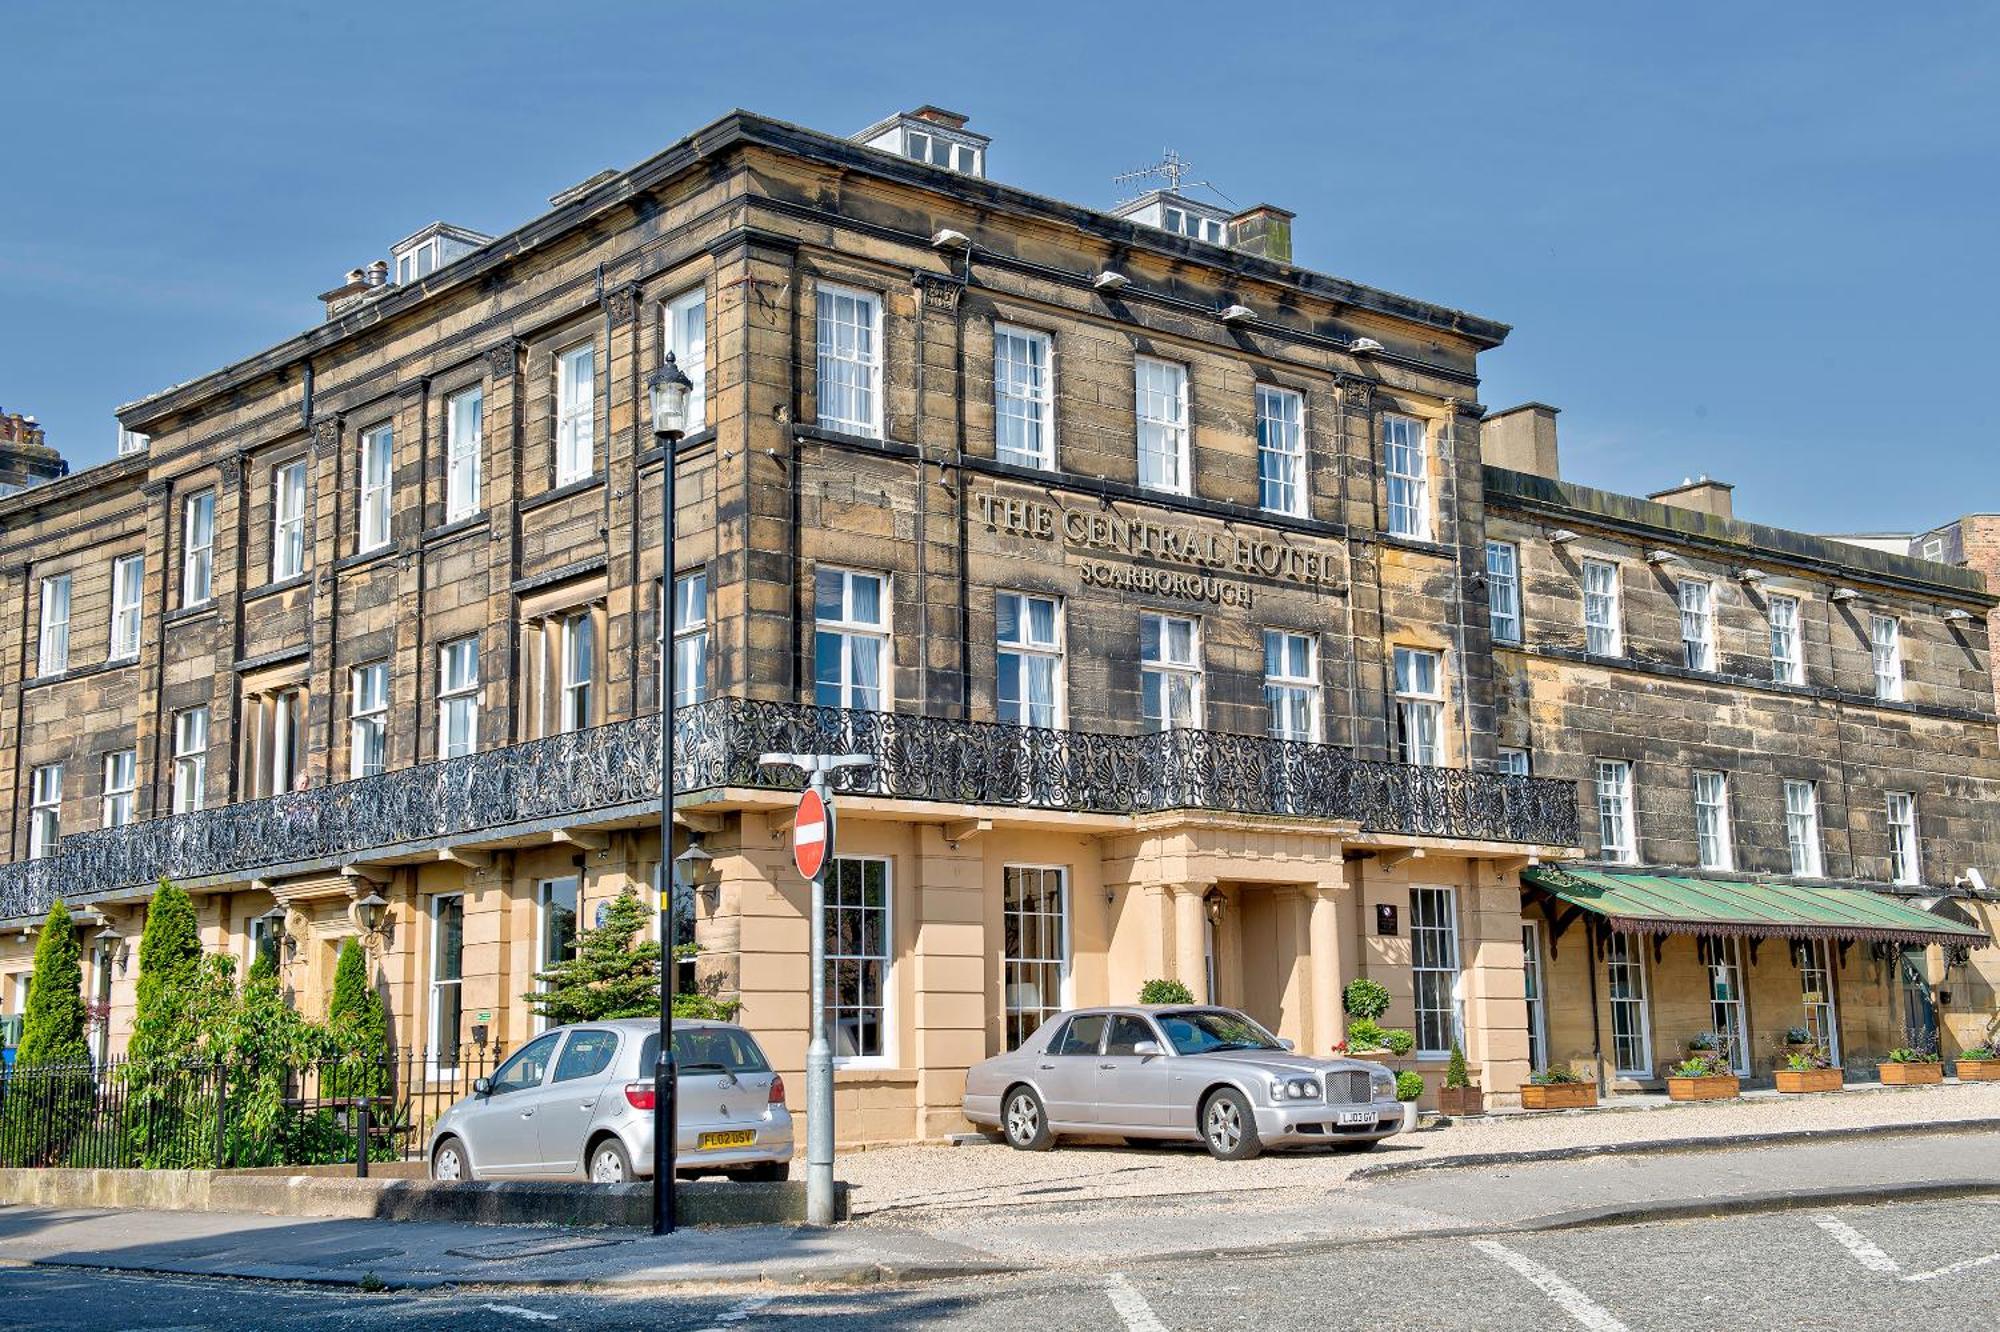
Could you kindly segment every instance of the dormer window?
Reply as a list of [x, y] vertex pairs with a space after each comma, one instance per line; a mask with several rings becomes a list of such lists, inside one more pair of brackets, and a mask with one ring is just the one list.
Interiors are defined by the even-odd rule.
[[1181, 236], [1220, 246], [1228, 244], [1231, 214], [1222, 209], [1195, 200], [1171, 190], [1154, 190], [1114, 209], [1114, 216]]
[[409, 250], [398, 254], [396, 264], [396, 283], [406, 284], [429, 274], [440, 266], [441, 247], [438, 238], [432, 237]]
[[1182, 208], [1167, 205], [1163, 211], [1163, 229], [1178, 234], [1219, 245], [1224, 244], [1226, 239], [1225, 223], [1215, 218], [1201, 215]]
[[985, 176], [985, 150], [991, 140], [965, 129], [966, 117], [928, 106], [881, 121], [853, 137], [857, 142], [919, 162], [976, 177]]
[[419, 280], [487, 244], [493, 238], [469, 229], [441, 222], [434, 222], [394, 245], [391, 250], [395, 284], [405, 285]]
[[969, 143], [948, 139], [930, 130], [910, 127], [904, 131], [904, 154], [912, 159], [975, 176], [983, 175], [983, 150]]

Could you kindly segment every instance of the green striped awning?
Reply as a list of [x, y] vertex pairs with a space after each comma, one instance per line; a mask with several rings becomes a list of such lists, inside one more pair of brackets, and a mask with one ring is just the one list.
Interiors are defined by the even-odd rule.
[[1974, 945], [1990, 942], [1985, 932], [1888, 895], [1860, 888], [1814, 887], [1739, 879], [1668, 876], [1535, 866], [1521, 870], [1522, 883], [1604, 918], [1611, 929], [1629, 933], [1859, 940], [1924, 945], [1935, 943]]

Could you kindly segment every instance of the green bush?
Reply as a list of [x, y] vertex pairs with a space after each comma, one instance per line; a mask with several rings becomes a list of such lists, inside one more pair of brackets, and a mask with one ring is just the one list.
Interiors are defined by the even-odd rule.
[[1897, 1047], [1888, 1051], [1885, 1062], [1909, 1064], [1931, 1064], [1940, 1063], [1942, 1058], [1937, 1050], [1926, 1045]]
[[1409, 1056], [1414, 1049], [1415, 1041], [1414, 1035], [1406, 1029], [1383, 1029], [1383, 1043], [1392, 1054], [1398, 1056]]
[[1470, 1086], [1466, 1060], [1458, 1043], [1455, 1039], [1450, 1048], [1444, 1085], [1448, 1089], [1464, 1089]]
[[1346, 1040], [1350, 1050], [1375, 1050], [1388, 1048], [1387, 1031], [1371, 1018], [1358, 1018], [1348, 1024], [1346, 1030]]
[[1583, 1083], [1590, 1080], [1569, 1065], [1553, 1065], [1532, 1075], [1530, 1080], [1533, 1085], [1566, 1085]]
[[1346, 1013], [1357, 1018], [1372, 1020], [1379, 1019], [1387, 1010], [1391, 1001], [1389, 992], [1385, 986], [1371, 979], [1357, 978], [1347, 984], [1343, 992], [1343, 1006]]
[[72, 917], [63, 902], [56, 901], [45, 920], [35, 950], [22, 1036], [15, 1056], [18, 1065], [86, 1064], [90, 1057], [84, 1001], [82, 997], [81, 943]]
[[337, 957], [333, 991], [327, 1013], [327, 1035], [341, 1066], [328, 1072], [323, 1094], [334, 1098], [379, 1097], [388, 1090], [389, 1074], [385, 1061], [388, 1051], [388, 1025], [385, 1007], [379, 994], [369, 983], [366, 953], [357, 938], [344, 939]]
[[1142, 1004], [1192, 1004], [1195, 998], [1189, 988], [1178, 979], [1153, 979], [1144, 983], [1140, 990], [1138, 1002]]
[[184, 890], [163, 877], [148, 905], [139, 949], [134, 1024], [126, 1055], [135, 1065], [154, 1060], [186, 1058], [196, 1053], [203, 1034], [193, 1012], [202, 956], [195, 906]]
[[1415, 1072], [1406, 1070], [1396, 1074], [1396, 1094], [1399, 1102], [1409, 1102], [1417, 1100], [1421, 1095], [1425, 1086], [1423, 1078]]

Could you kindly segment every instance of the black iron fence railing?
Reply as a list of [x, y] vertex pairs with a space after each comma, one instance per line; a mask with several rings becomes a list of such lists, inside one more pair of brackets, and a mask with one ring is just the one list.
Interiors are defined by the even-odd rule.
[[112, 1059], [97, 1064], [17, 1065], [0, 1071], [0, 1167], [203, 1169], [352, 1164], [362, 1174], [366, 1163], [422, 1158], [435, 1120], [498, 1063], [501, 1049], [466, 1045], [433, 1058], [427, 1051], [398, 1052], [375, 1059], [350, 1058], [300, 1065], [253, 1061], [177, 1062]]
[[[1337, 820], [1377, 832], [1557, 846], [1578, 845], [1578, 800], [1573, 782], [1355, 759], [1339, 747], [1204, 730], [1112, 735], [722, 697], [681, 709], [677, 719], [677, 786], [684, 792], [726, 786], [797, 789], [796, 772], [758, 766], [763, 752], [860, 752], [876, 758], [873, 766], [839, 773], [838, 789], [914, 800], [1119, 814], [1197, 809]], [[148, 885], [163, 875], [182, 880], [253, 873], [277, 867], [334, 865], [401, 847], [447, 844], [487, 832], [579, 818], [657, 800], [660, 729], [656, 715], [283, 795], [65, 836], [50, 857], [0, 865], [0, 919], [40, 916], [54, 900]]]

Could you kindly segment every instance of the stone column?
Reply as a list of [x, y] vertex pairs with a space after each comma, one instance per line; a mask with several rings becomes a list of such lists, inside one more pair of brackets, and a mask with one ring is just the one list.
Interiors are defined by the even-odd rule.
[[1343, 1034], [1342, 999], [1343, 970], [1339, 924], [1340, 898], [1345, 885], [1338, 883], [1318, 884], [1310, 894], [1309, 938], [1311, 1010], [1308, 1053], [1324, 1056]]
[[1212, 1002], [1208, 991], [1205, 947], [1206, 929], [1202, 885], [1175, 885], [1171, 890], [1174, 917], [1175, 973], [1199, 1003]]

